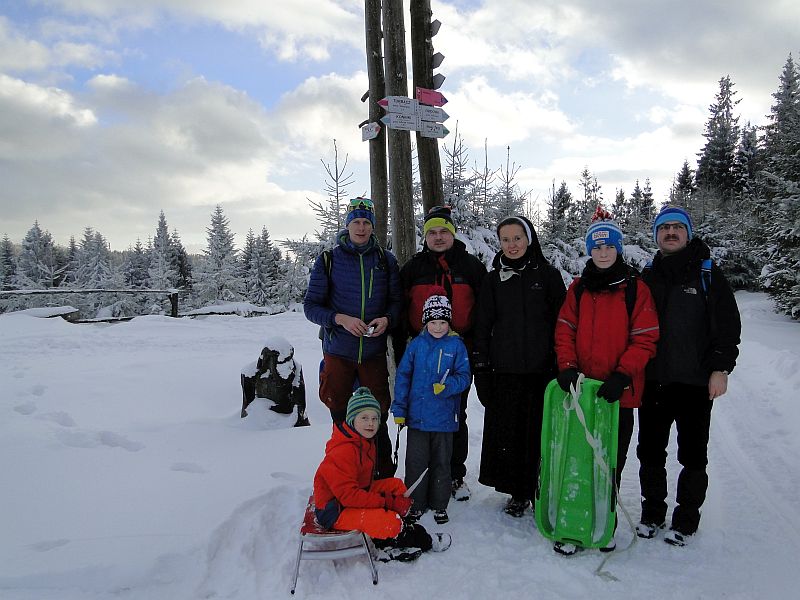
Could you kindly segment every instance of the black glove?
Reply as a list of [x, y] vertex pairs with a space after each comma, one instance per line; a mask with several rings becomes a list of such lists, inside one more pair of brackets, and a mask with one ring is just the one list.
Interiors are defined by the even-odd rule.
[[570, 386], [576, 387], [579, 376], [579, 373], [577, 369], [573, 368], [568, 368], [559, 372], [557, 379], [559, 385], [564, 392], [571, 392]]
[[606, 399], [607, 402], [612, 403], [619, 400], [623, 393], [625, 388], [629, 387], [632, 381], [630, 377], [618, 371], [614, 371], [600, 387], [597, 392], [597, 396]]
[[475, 387], [478, 398], [481, 404], [486, 408], [493, 404], [494, 396], [495, 393], [494, 388], [495, 376], [490, 372], [477, 372], [474, 377]]

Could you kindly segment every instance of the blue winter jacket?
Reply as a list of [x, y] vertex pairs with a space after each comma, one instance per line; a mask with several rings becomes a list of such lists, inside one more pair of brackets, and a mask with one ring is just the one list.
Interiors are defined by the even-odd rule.
[[[406, 426], [423, 431], [454, 432], [459, 429], [458, 416], [461, 394], [472, 383], [467, 351], [462, 339], [455, 333], [436, 339], [424, 329], [409, 344], [396, 371], [394, 400], [390, 409], [395, 417], [404, 417]], [[441, 383], [446, 372], [445, 389], [438, 395], [434, 394], [433, 383]]]
[[333, 248], [329, 276], [322, 254], [318, 257], [312, 270], [304, 302], [304, 312], [307, 318], [323, 328], [323, 351], [350, 360], [361, 362], [386, 352], [387, 334], [371, 337], [355, 337], [333, 320], [337, 313], [358, 317], [367, 324], [375, 318], [385, 316], [390, 319], [387, 331], [397, 324], [402, 306], [402, 291], [399, 280], [399, 269], [396, 258], [391, 252], [379, 248], [377, 240], [373, 235], [365, 246], [359, 248], [352, 244], [346, 230], [338, 235], [338, 245]]

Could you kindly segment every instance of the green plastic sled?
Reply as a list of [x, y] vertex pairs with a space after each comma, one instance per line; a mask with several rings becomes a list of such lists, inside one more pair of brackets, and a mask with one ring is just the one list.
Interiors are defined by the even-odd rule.
[[[542, 535], [551, 540], [574, 544], [586, 548], [597, 548], [605, 546], [614, 534], [616, 515], [616, 495], [614, 489], [614, 478], [616, 470], [619, 416], [619, 402], [609, 403], [595, 395], [602, 382], [591, 379], [583, 379], [578, 407], [573, 407], [573, 395], [562, 391], [556, 380], [551, 381], [545, 391], [541, 445], [541, 458], [538, 490], [535, 502], [535, 517], [538, 528]], [[587, 435], [587, 430], [596, 443], [597, 453], [593, 449]], [[585, 420], [586, 428], [580, 423], [581, 414]]]

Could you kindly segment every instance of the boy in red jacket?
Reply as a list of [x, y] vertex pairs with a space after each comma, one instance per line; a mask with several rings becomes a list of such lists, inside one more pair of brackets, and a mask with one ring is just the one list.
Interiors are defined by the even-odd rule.
[[343, 530], [359, 530], [369, 535], [379, 550], [378, 560], [415, 560], [427, 550], [441, 551], [449, 548], [450, 538], [448, 534], [437, 534], [432, 538], [420, 524], [404, 523], [403, 519], [411, 509], [412, 500], [404, 496], [407, 488], [399, 477], [374, 480], [376, 453], [374, 438], [381, 423], [381, 406], [367, 387], [359, 387], [348, 401], [344, 423], [334, 423], [332, 436], [326, 445], [325, 456], [314, 477], [314, 502], [317, 521], [322, 527]]
[[[618, 488], [633, 429], [633, 410], [641, 405], [645, 366], [655, 354], [659, 333], [657, 312], [649, 289], [623, 260], [623, 235], [618, 225], [611, 220], [609, 214], [599, 207], [586, 234], [587, 253], [591, 256], [582, 273], [570, 286], [555, 327], [555, 347], [559, 369], [558, 382], [563, 391], [569, 391], [581, 372], [590, 378], [605, 382], [598, 390], [598, 396], [610, 402], [620, 401], [616, 484]], [[579, 549], [573, 545], [556, 542], [553, 548], [556, 552], [567, 555], [573, 554]], [[635, 302], [629, 311], [630, 293], [629, 286], [635, 286]], [[613, 540], [603, 551], [611, 551], [616, 546]]]

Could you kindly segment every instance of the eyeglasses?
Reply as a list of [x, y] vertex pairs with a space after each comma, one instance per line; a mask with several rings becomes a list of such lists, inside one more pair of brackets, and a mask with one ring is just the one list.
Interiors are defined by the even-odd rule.
[[350, 200], [349, 205], [349, 210], [362, 209], [368, 210], [374, 212], [374, 203], [370, 199], [366, 198], [358, 197]]
[[665, 223], [658, 226], [657, 231], [667, 231], [674, 230], [678, 231], [681, 230], [685, 230], [686, 228], [685, 224], [678, 222], [674, 223]]

